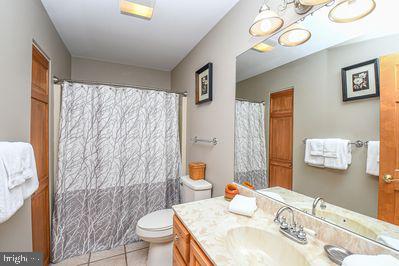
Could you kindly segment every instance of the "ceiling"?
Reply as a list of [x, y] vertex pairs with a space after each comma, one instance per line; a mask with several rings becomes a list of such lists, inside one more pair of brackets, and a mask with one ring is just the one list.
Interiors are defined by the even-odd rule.
[[41, 0], [47, 12], [72, 56], [94, 59], [110, 62], [132, 65], [168, 71], [172, 70], [239, 0], [156, 0], [153, 19], [149, 21], [130, 16], [121, 15], [119, 9], [119, 0]]
[[306, 56], [331, 47], [342, 45], [395, 34], [399, 34], [399, 28], [395, 22], [398, 15], [396, 10], [399, 10], [399, 0], [375, 0], [377, 5], [373, 13], [361, 20], [351, 23], [340, 24], [331, 22], [327, 17], [331, 7], [324, 7], [305, 19], [302, 23], [300, 24], [312, 32], [312, 37], [308, 42], [300, 46], [291, 48], [278, 45], [279, 33], [269, 38], [265, 43], [271, 42], [277, 45], [270, 53], [260, 53], [251, 49], [237, 57], [237, 73], [236, 78], [238, 82], [273, 69]]

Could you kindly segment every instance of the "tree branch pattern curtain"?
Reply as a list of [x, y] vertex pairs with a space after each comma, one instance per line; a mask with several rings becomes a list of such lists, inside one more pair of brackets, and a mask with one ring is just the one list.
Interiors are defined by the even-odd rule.
[[234, 178], [235, 182], [240, 183], [247, 181], [254, 185], [256, 189], [266, 188], [268, 183], [266, 163], [265, 128], [264, 105], [261, 103], [253, 103], [245, 101], [236, 100], [235, 109], [235, 161]]
[[52, 225], [52, 261], [56, 262], [71, 257], [95, 251], [107, 249], [138, 241], [139, 239], [135, 232], [136, 223], [142, 216], [157, 210], [168, 208], [180, 202], [179, 189], [179, 181], [181, 164], [178, 121], [179, 96], [173, 93], [98, 85], [90, 85], [64, 82], [62, 88], [62, 105], [61, 110], [58, 177], [56, 181]]

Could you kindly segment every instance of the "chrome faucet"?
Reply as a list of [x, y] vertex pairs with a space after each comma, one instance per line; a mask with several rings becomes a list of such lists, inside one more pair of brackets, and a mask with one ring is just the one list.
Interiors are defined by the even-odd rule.
[[322, 210], [326, 209], [327, 206], [326, 205], [324, 199], [320, 197], [316, 197], [313, 202], [312, 207], [312, 215], [316, 216], [316, 209], [319, 202], [320, 202], [320, 207]]
[[[307, 242], [307, 236], [302, 226], [297, 227], [294, 217], [294, 213], [291, 207], [287, 206], [284, 206], [278, 210], [274, 219], [274, 223], [275, 222], [280, 225], [280, 227], [279, 231], [284, 235], [292, 240], [296, 241], [298, 243], [302, 244], [306, 244]], [[290, 224], [286, 222], [286, 218], [281, 214], [286, 211], [287, 211], [289, 212], [291, 216], [291, 220]]]

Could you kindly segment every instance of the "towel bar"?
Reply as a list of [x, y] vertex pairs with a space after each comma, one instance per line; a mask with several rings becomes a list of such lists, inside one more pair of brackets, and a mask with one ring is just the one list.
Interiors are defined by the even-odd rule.
[[[364, 141], [358, 140], [354, 142], [350, 142], [349, 144], [351, 145], [355, 145], [355, 147], [359, 148], [363, 147], [367, 147], [368, 145], [368, 141]], [[303, 142], [305, 145], [308, 138], [304, 138], [306, 139], [303, 139]]]

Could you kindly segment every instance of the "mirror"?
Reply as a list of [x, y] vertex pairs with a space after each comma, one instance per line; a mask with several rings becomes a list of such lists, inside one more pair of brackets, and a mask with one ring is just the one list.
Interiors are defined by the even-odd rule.
[[[235, 182], [241, 184], [248, 181], [261, 194], [275, 199], [346, 229], [395, 249], [399, 250], [399, 213], [395, 213], [394, 201], [396, 176], [393, 172], [397, 161], [395, 154], [385, 154], [381, 144], [381, 153], [384, 161], [379, 160], [380, 135], [384, 135], [381, 143], [395, 143], [388, 125], [395, 126], [390, 117], [394, 117], [393, 109], [385, 108], [380, 120], [380, 107], [383, 101], [392, 102], [387, 92], [395, 89], [394, 79], [393, 62], [399, 63], [399, 28], [394, 23], [399, 2], [386, 1], [376, 1], [378, 7], [367, 17], [351, 23], [334, 23], [327, 17], [333, 5], [326, 6], [297, 23], [311, 33], [311, 38], [302, 45], [287, 47], [282, 45], [301, 36], [292, 36], [281, 40], [283, 30], [263, 41], [269, 51], [263, 52], [251, 49], [238, 56], [235, 110]], [[385, 176], [378, 171], [388, 164], [394, 165]]]

